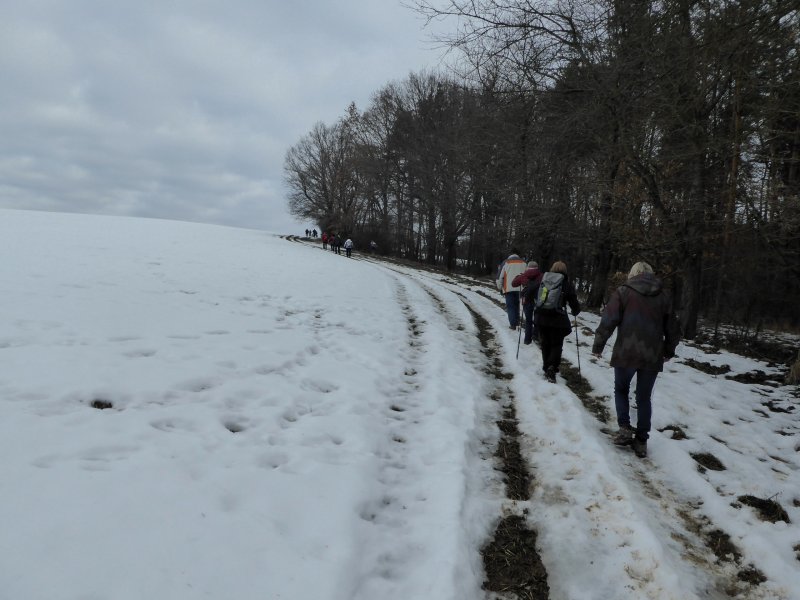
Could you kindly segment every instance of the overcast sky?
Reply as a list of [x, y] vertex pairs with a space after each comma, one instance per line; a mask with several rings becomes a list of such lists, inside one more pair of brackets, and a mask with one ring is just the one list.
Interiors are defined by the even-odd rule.
[[305, 228], [288, 215], [282, 178], [284, 153], [319, 120], [330, 124], [343, 115], [351, 100], [363, 110], [376, 90], [413, 72], [438, 68], [443, 52], [434, 45], [421, 17], [395, 0], [24, 0], [0, 0], [0, 207], [167, 218], [249, 227], [288, 234]]

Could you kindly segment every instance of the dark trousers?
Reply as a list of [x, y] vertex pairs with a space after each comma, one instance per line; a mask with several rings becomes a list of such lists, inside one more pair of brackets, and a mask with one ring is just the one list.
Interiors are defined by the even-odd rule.
[[551, 367], [558, 371], [560, 365], [564, 339], [569, 332], [559, 327], [554, 328], [540, 325], [538, 331], [544, 371]]
[[529, 344], [533, 340], [538, 340], [538, 332], [533, 320], [533, 313], [534, 307], [533, 302], [528, 302], [522, 305], [525, 322], [524, 343]]
[[506, 306], [509, 323], [512, 328], [517, 328], [519, 321], [519, 311], [520, 295], [519, 291], [513, 291], [505, 294]]
[[351, 248], [345, 248], [347, 257], [351, 257]]
[[630, 386], [633, 376], [636, 375], [636, 383], [635, 394], [637, 409], [636, 437], [641, 440], [648, 440], [651, 426], [652, 407], [651, 394], [659, 371], [620, 367], [614, 367], [615, 378], [614, 393], [618, 425], [630, 425], [630, 415], [629, 396]]

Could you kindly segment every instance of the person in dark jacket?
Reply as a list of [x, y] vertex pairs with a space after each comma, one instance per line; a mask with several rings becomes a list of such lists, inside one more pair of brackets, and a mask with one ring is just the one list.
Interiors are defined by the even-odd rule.
[[[596, 331], [592, 352], [598, 358], [615, 328], [618, 333], [613, 347], [610, 364], [614, 369], [614, 396], [619, 429], [614, 438], [614, 443], [618, 445], [632, 445], [637, 456], [646, 457], [652, 413], [651, 396], [657, 375], [663, 370], [663, 362], [673, 357], [680, 338], [680, 329], [673, 310], [671, 294], [664, 290], [662, 283], [653, 273], [652, 267], [645, 262], [637, 262], [630, 270], [627, 281], [613, 292], [602, 314], [600, 323]], [[634, 431], [630, 420], [629, 391], [634, 374], [636, 378], [637, 425]]]
[[575, 289], [568, 277], [566, 263], [557, 260], [550, 269], [550, 273], [559, 273], [564, 276], [562, 286], [560, 305], [554, 310], [535, 309], [534, 322], [539, 332], [540, 346], [542, 355], [543, 369], [547, 380], [554, 383], [560, 366], [564, 338], [571, 333], [571, 324], [565, 307], [568, 303], [573, 316], [577, 316], [581, 310]]
[[[521, 294], [522, 308], [525, 319], [524, 344], [529, 345], [533, 339], [538, 341], [538, 331], [535, 327], [533, 321], [533, 312], [535, 291], [543, 277], [536, 261], [528, 261], [527, 268], [522, 274], [516, 276], [512, 281], [512, 287], [516, 287], [522, 290]], [[524, 292], [528, 289], [535, 290], [531, 297], [527, 298]]]

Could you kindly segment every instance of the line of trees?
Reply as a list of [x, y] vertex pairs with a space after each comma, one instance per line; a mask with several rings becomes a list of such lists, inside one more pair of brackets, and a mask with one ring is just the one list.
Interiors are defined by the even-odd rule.
[[417, 9], [430, 17], [455, 16], [460, 26], [445, 42], [459, 54], [451, 74], [419, 73], [379, 89], [363, 112], [352, 104], [336, 124], [319, 123], [286, 153], [285, 173], [291, 213], [326, 230], [344, 231], [360, 240], [376, 239], [384, 252], [482, 275], [491, 272], [513, 246], [545, 265], [563, 258], [593, 308], [602, 305], [611, 275], [642, 259], [652, 263], [674, 290], [685, 337], [694, 338], [701, 314], [713, 323], [732, 322], [751, 334], [767, 323], [800, 326], [800, 14], [795, 0], [448, 0], [444, 5], [419, 2]]

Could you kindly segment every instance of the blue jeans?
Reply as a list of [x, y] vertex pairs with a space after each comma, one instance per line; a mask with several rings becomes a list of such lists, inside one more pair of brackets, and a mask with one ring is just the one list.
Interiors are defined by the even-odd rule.
[[615, 377], [614, 392], [618, 426], [630, 425], [630, 415], [629, 394], [632, 378], [636, 374], [636, 382], [635, 395], [637, 406], [637, 414], [636, 437], [641, 440], [648, 440], [651, 427], [652, 406], [651, 401], [652, 391], [659, 371], [620, 367], [614, 367], [614, 373]]
[[530, 301], [522, 305], [524, 316], [525, 314], [525, 325], [524, 340], [525, 344], [529, 344], [534, 339], [538, 339], [538, 332], [533, 322], [533, 312], [534, 306], [532, 301]]
[[519, 322], [520, 312], [519, 314], [520, 295], [519, 291], [513, 291], [505, 294], [507, 312], [509, 321], [510, 327], [516, 328]]

